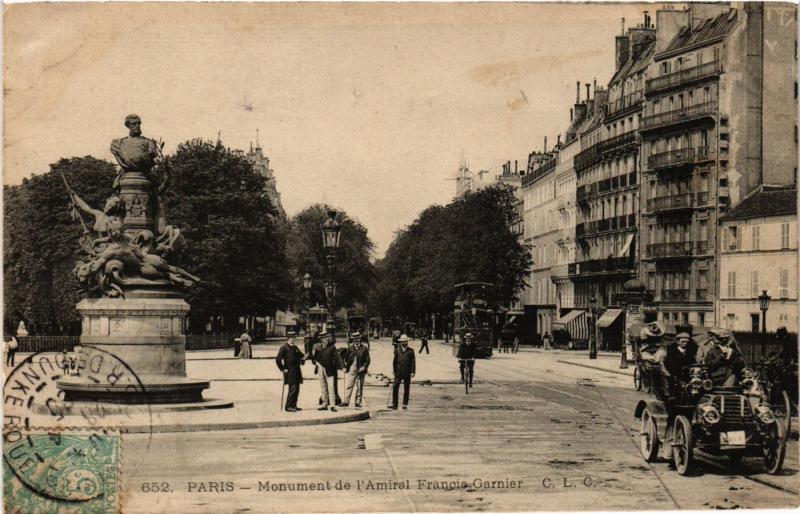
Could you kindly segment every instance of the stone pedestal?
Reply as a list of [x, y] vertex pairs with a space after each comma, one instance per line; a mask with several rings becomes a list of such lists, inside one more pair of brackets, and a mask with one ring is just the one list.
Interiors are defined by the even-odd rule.
[[[140, 294], [130, 292], [123, 298], [87, 298], [78, 303], [77, 308], [82, 318], [81, 347], [94, 348], [108, 354], [135, 375], [138, 387], [121, 384], [117, 387], [108, 383], [98, 384], [79, 376], [71, 376], [59, 381], [57, 386], [65, 392], [65, 401], [102, 401], [112, 403], [150, 404], [199, 402], [203, 400], [202, 391], [209, 387], [209, 381], [190, 379], [186, 376], [185, 351], [185, 319], [190, 307], [179, 295], [160, 292], [156, 294], [144, 292]], [[78, 360], [79, 366], [81, 361], [79, 348]]]

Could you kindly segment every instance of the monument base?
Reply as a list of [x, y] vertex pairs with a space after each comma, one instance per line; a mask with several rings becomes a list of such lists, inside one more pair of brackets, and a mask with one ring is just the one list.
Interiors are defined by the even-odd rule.
[[127, 404], [160, 404], [202, 402], [202, 390], [209, 388], [209, 382], [201, 379], [191, 379], [186, 376], [185, 343], [185, 319], [190, 307], [179, 295], [168, 291], [131, 291], [123, 298], [87, 298], [78, 303], [77, 308], [82, 317], [82, 333], [77, 351], [78, 368], [76, 375], [65, 377], [56, 384], [63, 391], [65, 401]]

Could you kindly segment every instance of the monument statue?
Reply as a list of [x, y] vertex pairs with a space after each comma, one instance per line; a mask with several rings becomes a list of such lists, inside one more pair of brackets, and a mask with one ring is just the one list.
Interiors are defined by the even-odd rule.
[[[123, 386], [107, 385], [102, 388], [80, 377], [66, 377], [58, 382], [67, 402], [92, 400], [122, 403], [193, 403], [202, 401], [202, 390], [208, 387], [209, 382], [186, 377], [185, 348], [185, 319], [190, 308], [181, 291], [199, 282], [199, 278], [167, 261], [175, 249], [184, 243], [180, 230], [166, 223], [165, 195], [168, 183], [168, 165], [161, 152], [163, 144], [142, 136], [140, 116], [131, 114], [124, 119], [130, 136], [112, 141], [111, 150], [121, 168], [113, 183], [114, 192], [106, 201], [102, 210], [93, 207], [75, 192], [62, 174], [72, 206], [72, 216], [81, 222], [83, 229], [80, 245], [82, 256], [73, 271], [88, 294], [76, 307], [82, 318], [81, 347], [90, 352], [96, 350], [110, 354], [126, 364], [143, 386], [135, 390]], [[94, 223], [86, 223], [82, 216], [92, 216]]]

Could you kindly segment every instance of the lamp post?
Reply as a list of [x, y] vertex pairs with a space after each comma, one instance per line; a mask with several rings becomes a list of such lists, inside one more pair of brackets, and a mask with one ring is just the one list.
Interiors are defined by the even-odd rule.
[[622, 308], [623, 324], [622, 323], [623, 328], [621, 346], [621, 359], [619, 369], [628, 369], [627, 352], [627, 334], [625, 329], [627, 320], [627, 309], [628, 301], [626, 297], [620, 304]]
[[305, 318], [304, 329], [307, 333], [309, 330], [309, 310], [311, 302], [310, 297], [310, 292], [312, 285], [312, 278], [310, 273], [306, 272], [302, 278], [302, 287], [305, 293], [305, 302], [306, 306], [305, 311]]
[[322, 227], [323, 246], [326, 251], [328, 278], [324, 284], [329, 315], [329, 324], [333, 319], [333, 311], [336, 288], [336, 284], [333, 279], [333, 267], [336, 256], [336, 252], [340, 245], [341, 225], [336, 219], [337, 212], [331, 208], [328, 212], [328, 218], [325, 222]]
[[[771, 298], [767, 293], [767, 290], [763, 290], [761, 295], [758, 296], [759, 304], [762, 315], [762, 325], [761, 330], [762, 334], [766, 334], [766, 316], [769, 305]], [[761, 353], [762, 361], [766, 354], [766, 338], [762, 336], [762, 342]]]
[[590, 338], [589, 345], [589, 359], [597, 359], [597, 353], [596, 325], [597, 319], [596, 320], [597, 307], [597, 299], [593, 294], [589, 300], [591, 310], [592, 320], [592, 325]]

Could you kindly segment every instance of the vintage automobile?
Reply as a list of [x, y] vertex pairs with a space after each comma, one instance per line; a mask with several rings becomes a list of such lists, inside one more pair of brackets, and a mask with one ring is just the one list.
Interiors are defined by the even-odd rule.
[[713, 384], [705, 366], [697, 364], [688, 367], [688, 380], [684, 382], [672, 382], [663, 376], [654, 379], [655, 398], [640, 401], [635, 408], [635, 418], [641, 421], [640, 448], [646, 462], [653, 462], [660, 457], [673, 460], [679, 474], [686, 475], [692, 466], [697, 450], [709, 454], [726, 456], [733, 468], [746, 456], [760, 455], [769, 474], [779, 474], [782, 468], [786, 450], [785, 426], [777, 417], [758, 385], [755, 373], [748, 369], [743, 370], [741, 384], [734, 387], [718, 387]]

